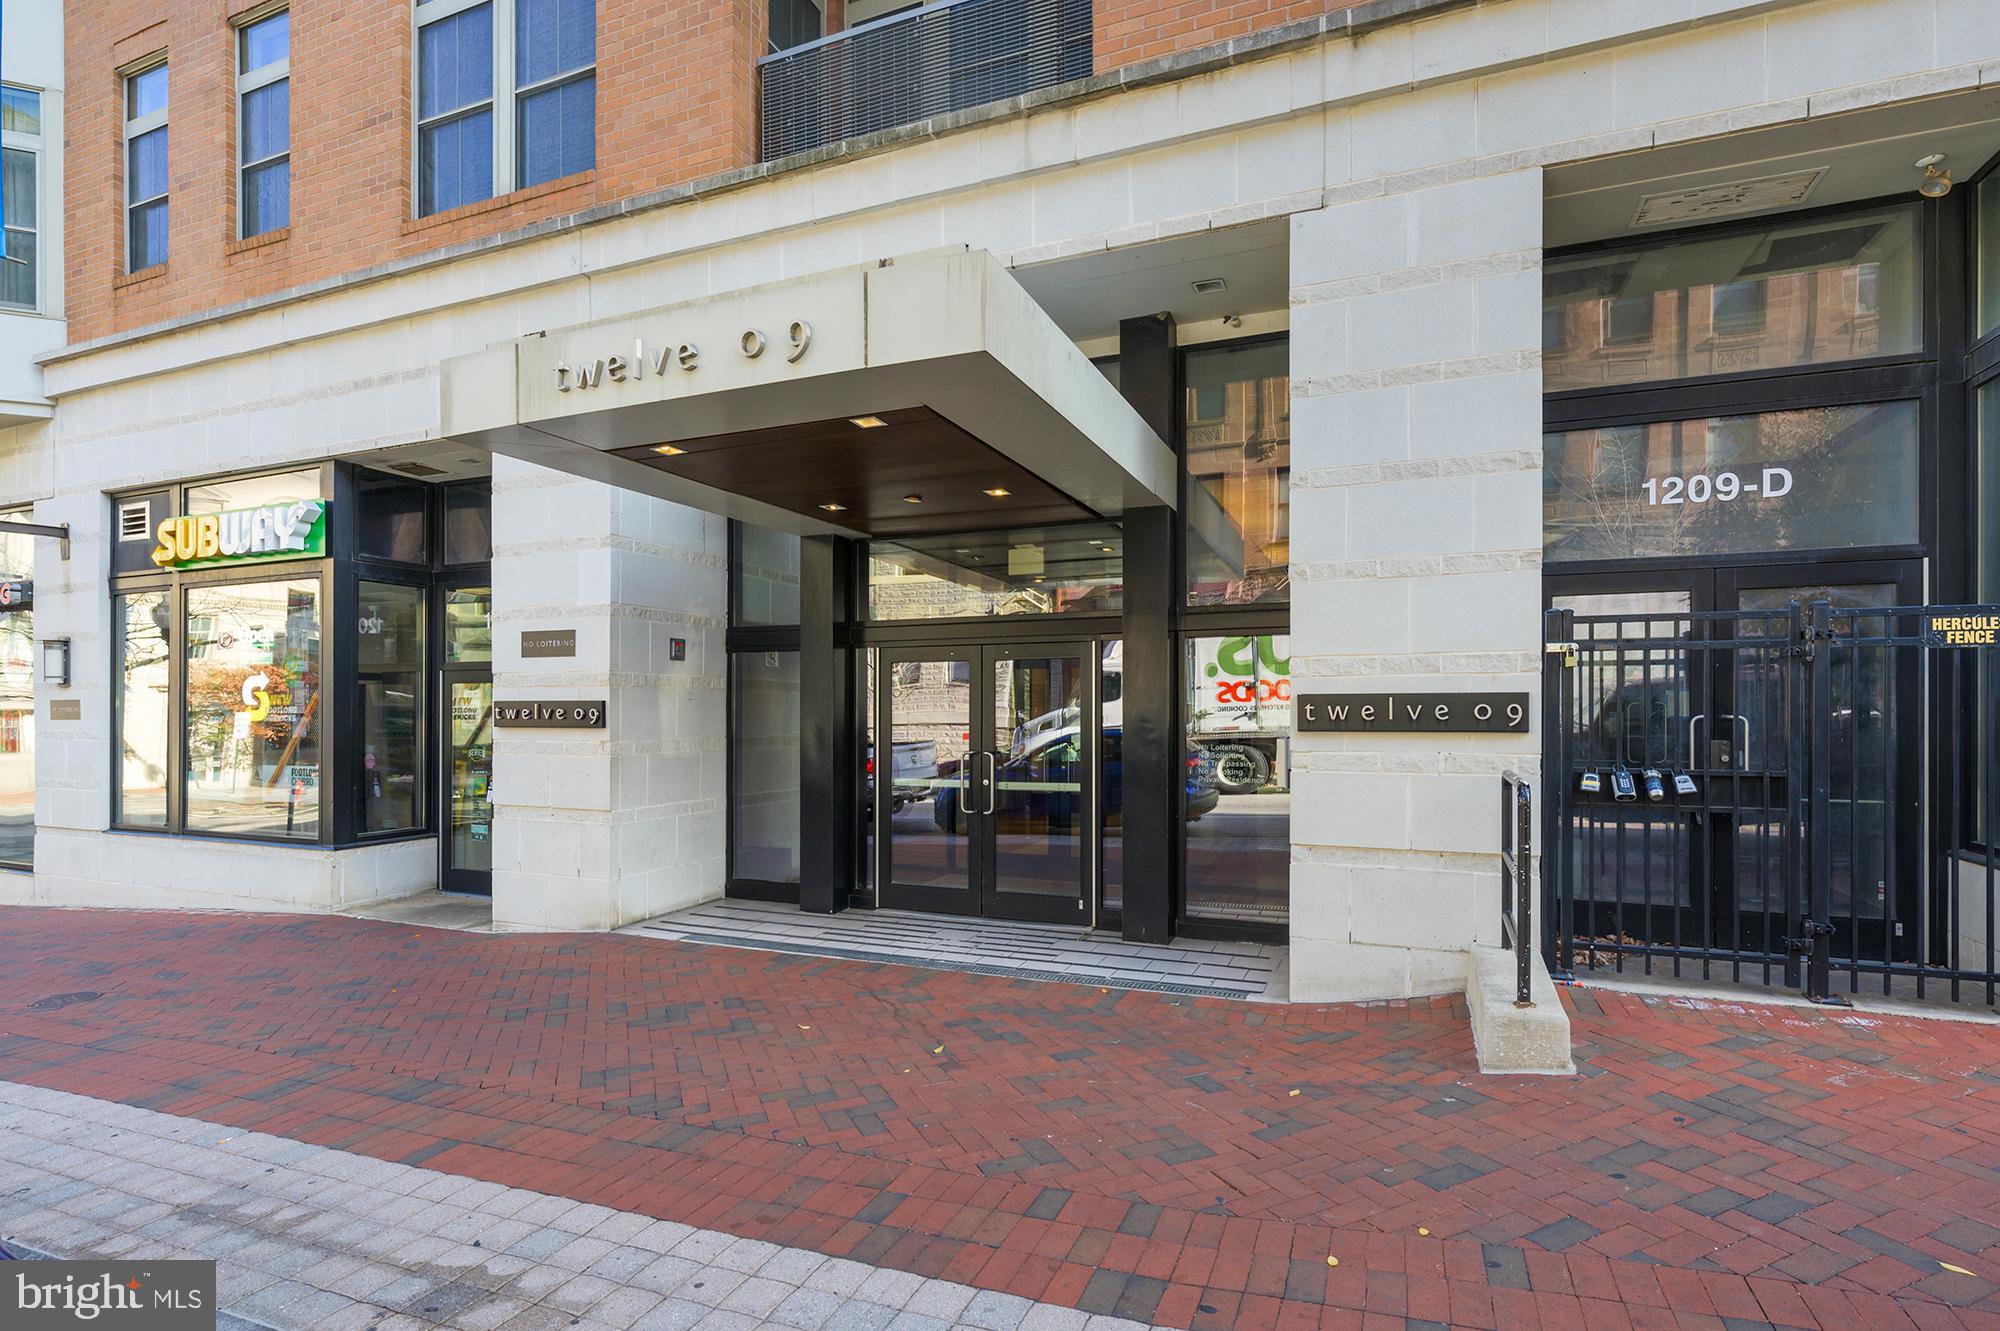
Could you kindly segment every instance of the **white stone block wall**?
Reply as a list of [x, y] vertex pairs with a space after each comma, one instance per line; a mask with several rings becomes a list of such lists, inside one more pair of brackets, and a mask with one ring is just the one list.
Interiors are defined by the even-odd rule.
[[[1293, 448], [1293, 682], [1294, 692], [1539, 692], [1541, 384], [1539, 371], [1542, 171], [1529, 168], [1372, 196], [1294, 216], [1291, 225]], [[1528, 735], [1296, 735], [1293, 752], [1292, 998], [1307, 1000], [1411, 996], [1463, 989], [1469, 947], [1499, 941], [1499, 773], [1537, 771], [1539, 724]]]
[[[500, 729], [495, 742], [493, 856], [494, 920], [499, 928], [609, 929], [721, 895], [725, 876], [726, 522], [720, 517], [498, 456], [494, 460], [494, 671], [496, 700], [607, 700], [610, 712], [603, 730]], [[522, 658], [522, 630], [575, 629], [575, 658]], [[670, 642], [686, 641], [686, 660], [671, 661]]]

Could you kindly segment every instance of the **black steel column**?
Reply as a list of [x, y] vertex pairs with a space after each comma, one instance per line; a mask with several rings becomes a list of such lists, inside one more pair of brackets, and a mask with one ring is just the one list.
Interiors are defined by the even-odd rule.
[[844, 636], [852, 607], [853, 543], [834, 537], [807, 537], [801, 539], [800, 562], [800, 909], [829, 914], [846, 908], [852, 890], [859, 817], [855, 779], [859, 761], [853, 706], [853, 656]]
[[[1138, 942], [1167, 942], [1178, 914], [1182, 880], [1179, 836], [1184, 783], [1179, 690], [1180, 663], [1173, 634], [1181, 592], [1176, 553], [1177, 515], [1173, 509], [1156, 505], [1124, 513], [1124, 671], [1122, 683], [1123, 937]], [[1119, 375], [1121, 393], [1161, 439], [1178, 448], [1174, 427], [1177, 384], [1174, 320], [1166, 314], [1121, 321]]]

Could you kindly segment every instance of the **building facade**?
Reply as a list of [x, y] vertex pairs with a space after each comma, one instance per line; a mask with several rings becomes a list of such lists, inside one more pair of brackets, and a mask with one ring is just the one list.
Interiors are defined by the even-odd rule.
[[[97, 0], [68, 9], [63, 347], [40, 358], [50, 420], [16, 427], [3, 500], [72, 531], [67, 560], [36, 544], [33, 640], [67, 640], [69, 676], [35, 694], [33, 869], [0, 878], [11, 899], [79, 904], [337, 909], [438, 887], [490, 892], [498, 926], [606, 930], [729, 893], [822, 911], [893, 908], [1071, 923], [1142, 942], [1206, 935], [1287, 941], [1293, 999], [1385, 998], [1462, 989], [1472, 948], [1500, 941], [1500, 775], [1540, 772], [1545, 608], [1663, 615], [1766, 610], [1806, 595], [1866, 606], [2000, 601], [2000, 198], [2000, 29], [1984, 0], [1398, 0], [1354, 4], [1096, 0], [592, 5], [591, 0], [448, 0], [338, 12]], [[1416, 698], [1438, 711], [1423, 728], [1335, 727], [1304, 700]]]

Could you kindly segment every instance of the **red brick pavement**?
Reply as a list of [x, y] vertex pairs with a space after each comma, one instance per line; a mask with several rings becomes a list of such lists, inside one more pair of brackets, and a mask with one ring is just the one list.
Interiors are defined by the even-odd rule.
[[1572, 992], [1581, 1076], [1495, 1080], [1477, 1077], [1461, 1002], [1282, 1008], [594, 935], [464, 935], [347, 919], [0, 910], [0, 1076], [562, 1195], [1097, 1311], [1198, 1328], [1634, 1327], [2000, 1328], [2000, 1027]]

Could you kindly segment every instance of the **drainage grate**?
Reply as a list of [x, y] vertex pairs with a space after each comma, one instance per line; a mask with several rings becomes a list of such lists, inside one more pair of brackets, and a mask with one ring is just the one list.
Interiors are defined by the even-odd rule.
[[1252, 996], [1241, 990], [1163, 981], [1144, 982], [1116, 976], [1093, 976], [1086, 973], [1055, 971], [946, 960], [728, 934], [674, 930], [670, 936], [679, 941], [714, 944], [762, 951], [909, 966], [955, 972], [1180, 995], [1242, 999]]
[[55, 1010], [95, 1000], [103, 996], [99, 991], [79, 991], [50, 996], [36, 1001], [28, 1005], [30, 1010], [41, 1011]]

